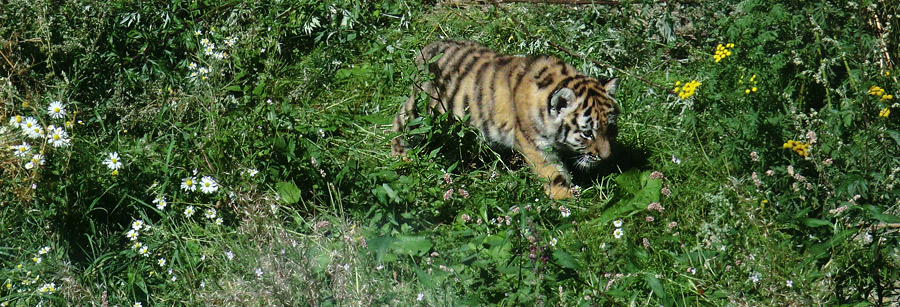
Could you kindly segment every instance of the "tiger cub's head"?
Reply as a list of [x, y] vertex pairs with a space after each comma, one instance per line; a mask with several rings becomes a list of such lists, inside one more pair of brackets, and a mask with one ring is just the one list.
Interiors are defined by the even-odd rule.
[[579, 167], [588, 168], [603, 159], [609, 158], [612, 152], [611, 147], [618, 133], [617, 122], [620, 111], [616, 101], [612, 96], [618, 86], [618, 79], [613, 79], [605, 83], [593, 78], [580, 76], [561, 83], [551, 94], [548, 100], [548, 110], [552, 119], [559, 123], [559, 128], [556, 132], [556, 142], [558, 147], [570, 150], [578, 154], [576, 163]]

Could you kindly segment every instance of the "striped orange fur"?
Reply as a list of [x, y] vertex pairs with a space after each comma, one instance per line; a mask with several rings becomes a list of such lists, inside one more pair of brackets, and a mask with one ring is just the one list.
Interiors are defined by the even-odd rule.
[[[430, 96], [427, 111], [428, 116], [450, 112], [457, 120], [468, 116], [468, 124], [479, 130], [489, 142], [515, 149], [523, 155], [540, 177], [548, 181], [545, 187], [547, 194], [555, 198], [571, 198], [571, 175], [558, 154], [564, 150], [575, 154], [575, 166], [588, 169], [597, 162], [610, 157], [617, 132], [616, 120], [620, 111], [616, 101], [612, 96], [617, 86], [617, 79], [603, 82], [579, 73], [571, 66], [554, 57], [548, 56], [524, 57], [499, 54], [477, 43], [465, 41], [438, 41], [424, 47], [416, 62], [435, 77], [420, 86]], [[417, 116], [415, 99], [419, 86], [413, 86], [413, 94], [401, 107], [393, 122], [393, 132], [404, 131], [407, 123]], [[406, 155], [408, 145], [403, 135], [392, 140], [392, 154], [400, 156]], [[437, 56], [437, 61], [426, 63]]]

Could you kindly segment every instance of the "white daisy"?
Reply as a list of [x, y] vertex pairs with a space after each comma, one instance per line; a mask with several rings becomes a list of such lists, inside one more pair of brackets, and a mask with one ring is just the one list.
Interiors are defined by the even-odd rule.
[[34, 124], [31, 128], [27, 129], [24, 130], [24, 134], [28, 137], [34, 139], [38, 139], [43, 137], [45, 133], [44, 129], [38, 124]]
[[16, 115], [10, 117], [9, 125], [15, 127], [20, 127], [23, 122], [24, 122], [24, 118], [20, 115]]
[[27, 142], [23, 142], [21, 145], [13, 146], [12, 149], [13, 150], [15, 155], [21, 157], [25, 157], [28, 153], [31, 147]]
[[217, 218], [216, 217], [216, 211], [214, 208], [210, 208], [205, 211], [205, 217], [211, 219]]
[[167, 205], [167, 203], [164, 196], [160, 195], [161, 196], [157, 196], [153, 201], [153, 202], [156, 206], [156, 208], [160, 210], [164, 210]]
[[200, 183], [200, 188], [203, 193], [209, 194], [214, 192], [218, 190], [219, 186], [214, 179], [210, 176], [203, 176]]
[[48, 253], [50, 250], [50, 246], [43, 246], [39, 251], [39, 255], [43, 255]]
[[64, 116], [66, 112], [65, 108], [63, 105], [60, 101], [53, 101], [48, 107], [47, 111], [50, 116], [57, 119], [64, 117]]
[[614, 232], [614, 235], [616, 239], [617, 239], [622, 237], [624, 233], [622, 229], [621, 228], [617, 228]]
[[223, 223], [223, 219], [221, 217], [217, 217], [215, 220], [215, 224], [217, 225], [221, 225]]
[[166, 262], [166, 259], [164, 258], [159, 258], [157, 262], [160, 267], [161, 267], [165, 266]]
[[136, 231], [139, 231], [144, 226], [144, 222], [142, 220], [138, 219], [139, 220], [135, 220], [132, 224], [132, 229]]
[[37, 121], [34, 117], [28, 117], [19, 125], [21, 129], [25, 130], [27, 133], [33, 127], [37, 126], [39, 125]]
[[195, 177], [187, 177], [182, 180], [181, 188], [185, 191], [196, 191], [197, 186]]
[[144, 246], [143, 245], [141, 242], [135, 242], [132, 247], [132, 249], [138, 249]]
[[250, 177], [254, 177], [259, 171], [258, 170], [254, 168], [255, 169], [249, 169], [247, 172]]
[[130, 229], [126, 234], [126, 236], [129, 240], [134, 241], [136, 240], [139, 234], [135, 229]]
[[64, 131], [62, 127], [55, 127], [51, 125], [47, 127], [47, 134], [48, 142], [52, 144], [55, 147], [64, 147], [69, 145], [70, 141], [68, 134]]
[[143, 246], [139, 249], [138, 253], [143, 256], [146, 257], [150, 256], [149, 255], [148, 248], [147, 246]]
[[194, 213], [195, 211], [194, 207], [189, 205], [189, 207], [188, 205], [184, 211], [184, 215], [187, 217], [191, 217]]
[[35, 167], [33, 166], [35, 166], [33, 162], [30, 161], [28, 162], [23, 166], [28, 170], [29, 170], [33, 168]]
[[121, 168], [122, 164], [120, 160], [119, 161], [119, 156], [117, 152], [113, 152], [108, 155], [108, 156], [103, 162], [109, 169], [113, 170], [117, 170]]
[[623, 224], [623, 221], [621, 219], [617, 219], [616, 221], [615, 219], [613, 223], [616, 228], [621, 228]]

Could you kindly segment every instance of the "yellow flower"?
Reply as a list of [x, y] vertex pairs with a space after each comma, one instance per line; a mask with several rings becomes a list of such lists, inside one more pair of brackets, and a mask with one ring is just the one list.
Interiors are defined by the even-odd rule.
[[885, 100], [889, 100], [893, 99], [893, 96], [888, 94], [884, 94], [884, 96], [883, 94], [880, 100], [885, 101]]
[[751, 88], [752, 92], [756, 92], [757, 91], [757, 87], [752, 87], [752, 90]]
[[730, 48], [734, 48], [734, 44], [733, 43], [729, 43], [724, 45], [723, 44], [719, 44], [716, 48], [716, 49], [715, 53], [713, 57], [716, 63], [720, 62], [722, 60], [727, 57], [732, 55], [732, 51], [728, 49]]
[[868, 94], [874, 96], [880, 96], [884, 95], [884, 89], [874, 85], [868, 90]]
[[676, 87], [675, 92], [678, 93], [680, 98], [682, 99], [686, 99], [694, 94], [696, 90], [701, 84], [701, 83], [695, 80], [691, 80], [685, 84], [680, 89]]
[[889, 108], [885, 108], [881, 110], [879, 114], [879, 117], [883, 117], [886, 118], [888, 117], [890, 113], [890, 109]]
[[748, 94], [752, 91], [750, 89], [746, 89], [745, 92], [747, 94]]

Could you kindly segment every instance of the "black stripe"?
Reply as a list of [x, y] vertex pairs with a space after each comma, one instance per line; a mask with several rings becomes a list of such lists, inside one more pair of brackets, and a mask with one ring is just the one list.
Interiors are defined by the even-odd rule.
[[496, 58], [495, 62], [498, 67], [506, 66], [507, 65], [512, 61], [513, 57], [507, 56], [502, 56], [497, 58]]
[[568, 65], [564, 64], [562, 64], [561, 67], [561, 74], [564, 75], [569, 75], [568, 69]]
[[524, 78], [528, 73], [531, 69], [531, 67], [537, 59], [538, 58], [530, 57], [526, 59], [525, 65], [523, 65], [522, 69], [519, 73], [518, 77], [515, 83], [510, 83], [510, 87], [513, 93], [517, 92], [517, 88], [521, 83]]
[[537, 74], [535, 78], [536, 79], [541, 79], [546, 71], [548, 70], [548, 66], [545, 65], [545, 66], [541, 68], [541, 69]]
[[537, 85], [539, 89], [543, 89], [547, 87], [552, 84], [553, 80], [552, 75], [548, 75], [548, 76], [538, 82], [537, 82], [536, 86]]
[[[474, 76], [475, 80], [477, 86], [473, 89], [475, 96], [473, 102], [482, 105], [486, 105], [483, 93], [492, 89], [491, 84], [491, 80], [487, 80], [483, 79], [483, 75], [487, 68], [491, 66], [491, 62], [484, 62], [478, 67]], [[482, 120], [480, 130], [485, 132], [485, 125]], [[476, 118], [472, 117], [474, 118], [470, 118], [470, 122], [476, 123]], [[491, 104], [490, 108], [493, 109], [493, 105]], [[487, 86], [482, 86], [486, 83], [487, 81]], [[496, 72], [496, 66], [495, 69]]]
[[[492, 94], [496, 92], [494, 91], [495, 83], [495, 78], [500, 68], [496, 67], [491, 72], [489, 77], [485, 79], [478, 79], [487, 83], [488, 87], [488, 95], [487, 99], [482, 98], [479, 102], [483, 105], [487, 105], [490, 110], [494, 110], [494, 98]], [[493, 116], [498, 115], [488, 111], [487, 115], [482, 117], [481, 120], [482, 131], [490, 131], [489, 127], [492, 127], [494, 124]]]
[[568, 183], [564, 176], [560, 174], [557, 174], [552, 180], [552, 185], [557, 186], [559, 186], [568, 187]]
[[[465, 82], [467, 77], [472, 71], [470, 68], [461, 74], [457, 74], [453, 73], [451, 79], [450, 87], [447, 92], [449, 100], [447, 104], [449, 107], [448, 111], [452, 112], [455, 104], [456, 100], [460, 93], [459, 89], [462, 83]], [[479, 60], [480, 56], [474, 55], [460, 62], [460, 64], [467, 63], [466, 66], [470, 65], [474, 62]]]

